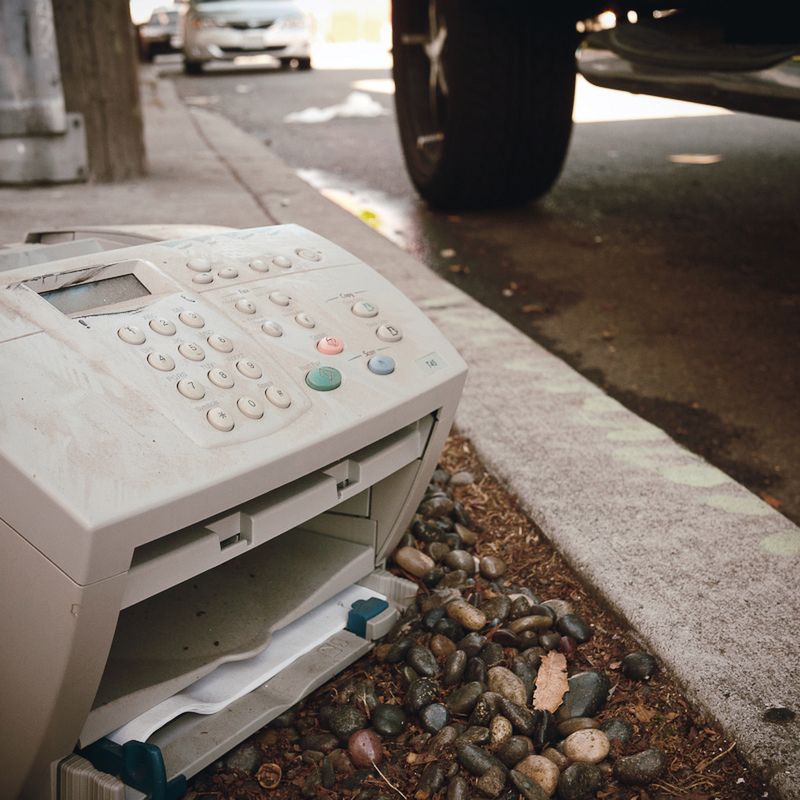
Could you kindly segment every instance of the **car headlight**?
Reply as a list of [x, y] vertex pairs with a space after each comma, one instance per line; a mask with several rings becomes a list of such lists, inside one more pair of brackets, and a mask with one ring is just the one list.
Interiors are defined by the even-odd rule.
[[286, 29], [303, 29], [308, 27], [307, 18], [303, 15], [299, 14], [277, 19], [277, 25]]
[[221, 22], [210, 16], [203, 16], [197, 15], [192, 18], [191, 25], [196, 29], [204, 29], [225, 27], [225, 23]]

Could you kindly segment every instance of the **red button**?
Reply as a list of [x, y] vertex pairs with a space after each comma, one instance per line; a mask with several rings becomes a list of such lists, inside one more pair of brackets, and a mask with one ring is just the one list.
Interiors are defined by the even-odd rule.
[[337, 337], [329, 336], [331, 337], [324, 337], [317, 342], [317, 348], [319, 352], [325, 355], [335, 355], [341, 353], [344, 348], [344, 344], [342, 340]]

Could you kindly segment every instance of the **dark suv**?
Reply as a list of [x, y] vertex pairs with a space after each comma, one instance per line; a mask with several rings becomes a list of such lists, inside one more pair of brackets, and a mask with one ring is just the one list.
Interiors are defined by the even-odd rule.
[[[757, 3], [685, 1], [666, 8], [645, 1], [610, 5], [591, 2], [535, 2], [531, 0], [393, 0], [393, 43], [397, 117], [407, 168], [418, 191], [432, 206], [444, 208], [482, 208], [521, 204], [546, 194], [560, 173], [570, 140], [576, 71], [599, 86], [723, 106], [731, 109], [800, 120], [800, 4], [767, 0]], [[596, 16], [608, 9], [616, 14], [616, 28], [597, 31]]]

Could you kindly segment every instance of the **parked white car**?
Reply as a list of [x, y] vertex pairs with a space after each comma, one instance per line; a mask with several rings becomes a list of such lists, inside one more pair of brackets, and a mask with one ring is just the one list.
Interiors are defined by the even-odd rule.
[[267, 54], [277, 59], [284, 65], [306, 70], [311, 68], [310, 48], [313, 31], [312, 17], [291, 0], [189, 0], [182, 4], [181, 27], [183, 38], [184, 68], [187, 73], [194, 74], [201, 72], [205, 63], [217, 60], [231, 61], [240, 56]]

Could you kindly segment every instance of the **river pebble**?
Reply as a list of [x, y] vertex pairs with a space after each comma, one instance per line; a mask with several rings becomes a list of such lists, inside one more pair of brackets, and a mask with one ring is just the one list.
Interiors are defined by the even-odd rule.
[[388, 738], [392, 738], [400, 735], [406, 726], [407, 722], [407, 714], [400, 706], [391, 704], [379, 704], [372, 713], [371, 722], [373, 727], [379, 734]]
[[577, 763], [569, 766], [561, 773], [558, 784], [558, 793], [560, 800], [589, 800], [602, 785], [603, 781], [602, 771], [594, 764]]
[[495, 666], [488, 670], [488, 689], [499, 694], [511, 701], [521, 706], [525, 706], [527, 699], [527, 694], [525, 686], [522, 680], [510, 670], [501, 666]]
[[380, 764], [383, 759], [383, 754], [382, 741], [379, 735], [371, 730], [359, 730], [350, 736], [347, 749], [353, 764], [357, 767], [363, 768], [368, 767], [374, 764]]
[[628, 785], [646, 785], [653, 782], [663, 774], [667, 766], [667, 758], [663, 751], [654, 748], [632, 755], [618, 758], [614, 765], [614, 775], [622, 783]]
[[421, 577], [427, 572], [435, 567], [435, 562], [429, 556], [413, 547], [406, 547], [400, 548], [394, 552], [393, 557], [396, 564], [402, 569], [416, 577]]
[[631, 679], [639, 681], [649, 680], [656, 670], [657, 664], [655, 658], [650, 654], [643, 652], [632, 652], [625, 656], [622, 661], [622, 674]]
[[594, 764], [603, 761], [609, 752], [610, 746], [608, 738], [602, 731], [594, 729], [578, 730], [571, 734], [564, 740], [563, 747], [564, 755], [572, 761]]
[[447, 613], [449, 617], [468, 630], [473, 631], [477, 631], [481, 629], [486, 625], [487, 619], [485, 615], [482, 611], [463, 600], [456, 600], [447, 604]]

